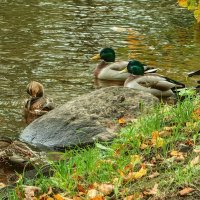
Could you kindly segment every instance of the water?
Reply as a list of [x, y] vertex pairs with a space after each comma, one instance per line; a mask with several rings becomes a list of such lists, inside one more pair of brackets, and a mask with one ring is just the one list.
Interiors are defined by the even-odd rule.
[[[96, 64], [88, 59], [103, 47], [110, 46], [115, 49], [119, 60], [127, 60], [131, 58], [135, 58], [143, 62], [154, 66], [158, 68], [160, 73], [183, 82], [188, 86], [194, 85], [195, 77], [186, 81], [186, 75], [190, 70], [200, 69], [199, 59], [200, 35], [200, 26], [196, 24], [192, 13], [179, 7], [175, 0], [151, 0], [128, 0], [124, 1], [118, 0], [111, 0], [107, 1], [103, 0], [51, 0], [47, 1], [43, 0], [39, 1], [35, 0], [1, 0], [0, 3], [0, 61], [0, 120], [1, 124], [0, 131], [0, 135], [4, 135], [17, 137], [26, 125], [24, 123], [22, 119], [22, 110], [24, 98], [27, 98], [26, 87], [30, 80], [35, 80], [40, 82], [44, 85], [46, 94], [54, 99], [57, 105], [62, 104], [79, 95], [91, 92], [97, 88], [92, 72]], [[111, 83], [104, 83], [105, 86]]]

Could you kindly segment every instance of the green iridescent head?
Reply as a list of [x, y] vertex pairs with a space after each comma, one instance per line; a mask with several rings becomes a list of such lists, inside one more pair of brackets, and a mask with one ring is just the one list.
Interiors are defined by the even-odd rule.
[[129, 62], [127, 66], [127, 69], [129, 73], [136, 75], [144, 75], [144, 65], [140, 62], [136, 60], [133, 60], [129, 61]]
[[100, 58], [107, 62], [115, 62], [115, 51], [111, 48], [103, 48], [100, 52]]

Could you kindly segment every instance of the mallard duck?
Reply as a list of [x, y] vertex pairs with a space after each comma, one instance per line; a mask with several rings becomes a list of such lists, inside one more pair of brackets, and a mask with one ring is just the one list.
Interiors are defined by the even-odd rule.
[[[190, 77], [200, 75], [200, 70], [196, 70], [198, 71], [195, 71], [188, 73], [189, 78]], [[195, 87], [196, 91], [199, 92], [200, 90], [200, 80], [197, 81], [198, 85], [196, 86]]]
[[4, 137], [0, 137], [0, 161], [4, 163], [9, 162], [9, 163], [18, 164], [24, 166], [29, 162], [33, 162], [33, 163], [38, 165], [43, 163], [47, 163], [48, 162], [44, 160], [44, 154], [37, 152], [34, 151], [24, 143], [20, 141], [9, 139], [11, 138]]
[[142, 63], [139, 65], [138, 61], [130, 61], [125, 69], [120, 72], [122, 73], [127, 71], [132, 74], [127, 78], [124, 84], [125, 87], [133, 88], [133, 89], [151, 93], [152, 94], [157, 97], [167, 97], [174, 96], [175, 92], [176, 89], [185, 87], [185, 85], [181, 83], [161, 75], [157, 74], [144, 74], [144, 68]]
[[54, 105], [53, 100], [45, 96], [44, 95], [44, 88], [42, 84], [38, 82], [34, 81], [31, 81], [27, 86], [27, 92], [30, 96], [30, 97], [26, 102], [24, 108], [24, 116], [26, 120], [26, 124], [27, 122], [28, 124], [33, 121], [33, 120], [46, 113], [54, 108]]
[[200, 70], [196, 70], [198, 71], [195, 71], [188, 73], [188, 76], [191, 77], [196, 75], [200, 75]]
[[[115, 51], [111, 48], [102, 48], [104, 49], [100, 50], [100, 53], [92, 57], [91, 60], [97, 60], [101, 59], [101, 61], [96, 67], [93, 73], [95, 77], [96, 78], [104, 80], [110, 80], [121, 81], [125, 81], [128, 77], [131, 74], [127, 72], [122, 74], [119, 73], [119, 70], [120, 71], [126, 67], [127, 67], [128, 63], [128, 61], [115, 61]], [[157, 70], [144, 65], [144, 67], [145, 73], [154, 72]], [[150, 70], [152, 71], [147, 71]]]

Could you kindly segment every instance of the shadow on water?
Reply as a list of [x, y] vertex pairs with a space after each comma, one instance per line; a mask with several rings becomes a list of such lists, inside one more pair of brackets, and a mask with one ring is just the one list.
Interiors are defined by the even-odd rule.
[[0, 11], [2, 15], [0, 19], [1, 28], [0, 33], [1, 40], [0, 63], [1, 70], [0, 75], [0, 116], [1, 126], [0, 135], [5, 135], [16, 137], [25, 126], [22, 120], [22, 108], [23, 102], [26, 97], [26, 86], [30, 80], [35, 80], [44, 84], [46, 94], [52, 97], [58, 106], [79, 95], [87, 93], [97, 88], [112, 85], [112, 82], [107, 82], [97, 81], [93, 79], [92, 72], [96, 64], [88, 59], [101, 48], [107, 46], [112, 46], [116, 51], [118, 60], [126, 60], [134, 58], [158, 68], [160, 73], [183, 82], [188, 86], [194, 85], [195, 78], [186, 80], [187, 73], [192, 70], [199, 69], [200, 28], [195, 22], [192, 15], [188, 10], [178, 7], [175, 1], [155, 0], [151, 1], [143, 0], [131, 0], [123, 1], [113, 0], [109, 1], [97, 0], [91, 0], [83, 1], [79, 0], [59, 1], [32, 1], [5, 1], [1, 1]]

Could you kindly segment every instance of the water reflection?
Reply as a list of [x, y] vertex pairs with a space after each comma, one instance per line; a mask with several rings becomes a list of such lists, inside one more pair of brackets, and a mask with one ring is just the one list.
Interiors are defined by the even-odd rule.
[[[175, 1], [155, 0], [151, 1], [143, 0], [129, 0], [125, 1], [115, 0], [106, 1], [102, 0], [78, 0], [58, 1], [48, 0], [36, 1], [31, 0], [6, 1], [1, 1], [0, 11], [2, 15], [0, 19], [1, 31], [0, 35], [1, 39], [0, 88], [2, 92], [0, 94], [0, 112], [1, 128], [0, 135], [10, 135], [17, 136], [22, 128], [25, 126], [21, 119], [21, 110], [23, 104], [23, 100], [27, 97], [25, 88], [30, 80], [35, 80], [41, 82], [46, 89], [46, 93], [52, 97], [58, 105], [66, 102], [76, 96], [110, 84], [105, 82], [98, 81], [98, 83], [93, 79], [92, 74], [93, 69], [97, 63], [90, 62], [89, 58], [101, 48], [107, 46], [112, 46], [116, 51], [118, 59], [125, 60], [132, 58], [136, 58], [143, 62], [159, 68], [160, 73], [164, 74], [183, 82], [187, 85], [194, 85], [193, 78], [187, 81], [185, 77], [187, 72], [199, 68], [199, 61], [200, 33], [199, 26], [195, 24], [192, 14], [186, 10], [178, 7]], [[123, 28], [124, 31], [113, 29], [113, 27]]]

